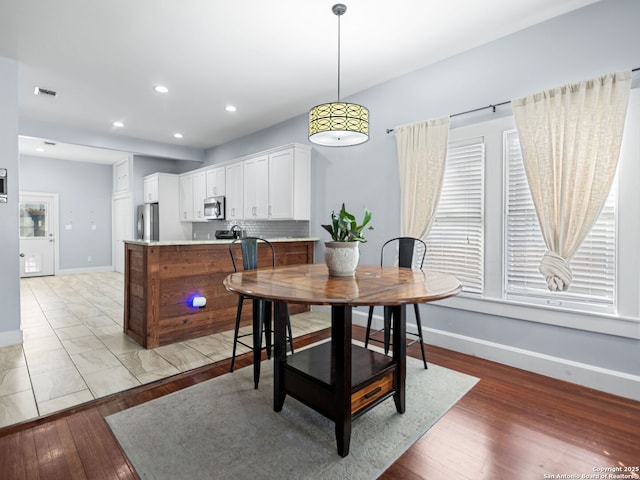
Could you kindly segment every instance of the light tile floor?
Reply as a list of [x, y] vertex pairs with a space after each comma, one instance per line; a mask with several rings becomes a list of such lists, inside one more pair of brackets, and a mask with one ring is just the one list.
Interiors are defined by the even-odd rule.
[[[0, 427], [21, 422], [136, 386], [147, 383], [230, 357], [232, 350], [233, 332], [223, 332], [149, 350], [145, 349], [123, 334], [124, 275], [114, 272], [104, 272], [21, 279], [21, 318], [24, 344], [0, 348]], [[324, 313], [309, 312], [291, 317], [294, 337], [329, 327], [331, 318]], [[238, 354], [248, 350], [239, 345]]]

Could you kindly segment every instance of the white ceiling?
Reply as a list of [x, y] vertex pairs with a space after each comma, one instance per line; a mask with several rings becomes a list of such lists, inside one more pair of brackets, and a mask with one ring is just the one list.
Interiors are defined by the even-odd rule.
[[[330, 11], [335, 0], [184, 0], [0, 0], [0, 55], [20, 61], [19, 104], [21, 117], [96, 132], [206, 149], [307, 112], [313, 105], [337, 99], [337, 17]], [[344, 0], [348, 10], [341, 19], [341, 97], [346, 96], [590, 3], [596, 0], [398, 0]], [[35, 86], [58, 91], [55, 99], [32, 94]], [[162, 95], [152, 91], [155, 84], [167, 85], [170, 93]], [[234, 114], [223, 110], [228, 103], [238, 107]], [[113, 121], [124, 121], [125, 128], [112, 127]], [[185, 135], [182, 140], [172, 138], [175, 131]]]
[[62, 143], [39, 138], [19, 136], [19, 150], [22, 155], [37, 156], [42, 157], [103, 164], [113, 165], [127, 159], [129, 156], [128, 152], [124, 152], [107, 149], [78, 145]]

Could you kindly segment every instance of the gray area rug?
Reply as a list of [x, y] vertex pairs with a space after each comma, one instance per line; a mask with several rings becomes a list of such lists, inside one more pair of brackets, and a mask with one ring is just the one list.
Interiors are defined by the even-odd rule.
[[278, 413], [273, 411], [272, 361], [263, 362], [259, 390], [253, 390], [252, 367], [247, 367], [109, 416], [106, 420], [142, 479], [374, 479], [384, 471], [462, 397], [479, 379], [431, 364], [425, 371], [420, 361], [407, 357], [406, 414], [397, 414], [392, 398], [353, 421], [350, 454], [344, 459], [337, 454], [333, 423], [290, 397], [286, 398], [283, 410]]

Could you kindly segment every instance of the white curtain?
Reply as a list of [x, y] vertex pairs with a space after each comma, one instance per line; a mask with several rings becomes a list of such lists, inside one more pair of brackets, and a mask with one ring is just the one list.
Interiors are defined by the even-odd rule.
[[573, 279], [569, 262], [600, 213], [609, 192], [616, 171], [631, 83], [631, 71], [606, 75], [578, 83], [560, 87], [513, 100], [512, 105], [521, 146], [525, 170], [547, 251], [538, 267], [551, 291], [567, 290]]
[[401, 235], [425, 239], [429, 230], [435, 214], [441, 190], [446, 158], [450, 120], [448, 116], [440, 118], [409, 124], [394, 128], [397, 147], [401, 188]]

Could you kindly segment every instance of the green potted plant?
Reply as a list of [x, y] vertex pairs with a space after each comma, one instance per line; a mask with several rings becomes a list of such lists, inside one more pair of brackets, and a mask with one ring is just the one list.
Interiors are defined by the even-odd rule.
[[363, 219], [361, 223], [356, 220], [355, 216], [347, 211], [344, 202], [339, 212], [333, 211], [331, 215], [331, 223], [321, 225], [331, 235], [332, 241], [325, 242], [325, 261], [331, 276], [353, 276], [359, 260], [359, 244], [366, 242], [364, 234], [365, 229], [371, 230], [374, 228], [368, 224], [370, 223], [372, 216], [371, 212], [365, 206]]

